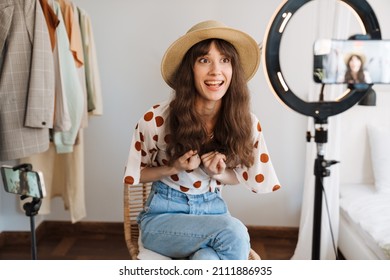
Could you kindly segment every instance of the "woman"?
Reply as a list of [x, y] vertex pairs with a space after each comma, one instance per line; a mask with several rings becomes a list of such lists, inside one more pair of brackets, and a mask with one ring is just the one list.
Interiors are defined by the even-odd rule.
[[260, 63], [260, 53], [257, 43], [248, 35], [216, 21], [205, 21], [196, 25], [170, 46], [163, 57], [161, 70], [163, 78], [174, 91], [172, 100], [155, 105], [138, 121], [132, 141], [124, 178], [124, 183], [131, 184], [153, 182], [152, 189], [144, 209], [138, 217], [144, 247], [151, 250], [172, 258], [209, 259], [247, 259], [250, 248], [250, 243], [247, 229], [240, 221], [229, 214], [227, 207], [221, 196], [221, 189], [226, 185], [243, 184], [256, 193], [264, 193], [276, 190], [280, 187], [266, 148], [259, 121], [250, 111], [250, 99], [247, 82], [255, 73]]
[[346, 67], [347, 67], [344, 78], [344, 82], [349, 84], [360, 83], [371, 83], [371, 78], [368, 72], [364, 70], [364, 67], [365, 59], [363, 55], [353, 53], [349, 55], [348, 55], [346, 59], [345, 58]]

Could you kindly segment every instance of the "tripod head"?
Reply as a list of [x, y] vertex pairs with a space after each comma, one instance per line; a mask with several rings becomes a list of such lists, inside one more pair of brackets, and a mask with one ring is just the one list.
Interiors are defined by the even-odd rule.
[[[34, 216], [38, 214], [42, 201], [40, 198], [33, 197], [31, 201], [30, 202], [26, 202], [23, 206], [23, 208], [25, 211], [26, 216]], [[29, 197], [25, 195], [21, 195], [21, 201]]]

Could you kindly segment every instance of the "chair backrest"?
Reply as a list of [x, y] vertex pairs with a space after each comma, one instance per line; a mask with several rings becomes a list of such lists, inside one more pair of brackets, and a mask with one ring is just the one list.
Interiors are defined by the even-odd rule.
[[143, 208], [149, 194], [152, 185], [148, 184], [132, 185], [124, 184], [124, 226], [125, 240], [132, 260], [136, 259], [139, 252], [138, 244], [139, 230], [137, 222], [137, 217], [139, 213]]

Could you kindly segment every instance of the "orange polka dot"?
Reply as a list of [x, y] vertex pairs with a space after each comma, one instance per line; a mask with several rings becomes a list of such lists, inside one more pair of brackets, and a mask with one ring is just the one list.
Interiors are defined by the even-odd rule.
[[189, 188], [182, 186], [180, 186], [180, 190], [183, 192], [188, 192], [189, 190]]
[[153, 140], [157, 142], [158, 140], [158, 135], [154, 135], [153, 138]]
[[137, 141], [136, 141], [135, 145], [135, 149], [138, 151], [142, 150], [141, 149], [141, 142]]
[[255, 147], [257, 150], [259, 142], [260, 141], [256, 141], [254, 145], [254, 149]]
[[142, 162], [141, 161], [141, 165], [139, 166], [143, 167], [147, 167], [147, 164]]
[[272, 190], [273, 191], [278, 191], [276, 190], [280, 189], [280, 185], [275, 185]]
[[260, 123], [259, 121], [257, 125], [257, 129], [260, 133], [262, 130], [261, 126]]
[[171, 139], [171, 135], [169, 134], [168, 134], [164, 137], [164, 141], [168, 144], [169, 144]]
[[170, 176], [173, 181], [179, 181], [179, 178], [177, 174], [172, 175]]
[[164, 121], [163, 117], [159, 116], [158, 115], [155, 119], [155, 120], [157, 127], [161, 127], [164, 123]]
[[147, 112], [144, 116], [144, 120], [147, 121], [148, 121], [152, 120], [154, 115], [153, 112]]
[[141, 154], [142, 156], [146, 156], [148, 154], [143, 150], [142, 149]]
[[263, 163], [265, 163], [269, 161], [269, 157], [268, 154], [262, 153], [260, 156], [260, 161]]
[[160, 105], [160, 104], [157, 104], [152, 107], [155, 109], [161, 106]]
[[143, 133], [140, 132], [140, 139], [143, 143], [144, 141], [144, 137]]
[[255, 179], [257, 183], [260, 183], [264, 181], [264, 175], [263, 174], [259, 174], [255, 176]]
[[242, 176], [246, 182], [248, 180], [249, 176], [247, 172], [243, 172]]
[[134, 179], [132, 176], [126, 176], [125, 178], [125, 182], [126, 184], [130, 184], [130, 185], [134, 183], [135, 180]]
[[200, 188], [201, 186], [201, 181], [197, 181], [192, 185], [196, 188]]

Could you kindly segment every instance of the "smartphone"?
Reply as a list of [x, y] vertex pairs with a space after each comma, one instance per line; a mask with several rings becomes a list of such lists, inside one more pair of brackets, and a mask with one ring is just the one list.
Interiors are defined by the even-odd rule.
[[3, 181], [5, 191], [9, 193], [28, 196], [28, 197], [43, 198], [46, 196], [46, 193], [44, 181], [42, 173], [39, 171], [27, 171], [19, 169], [15, 170], [10, 166], [3, 165], [1, 168], [1, 173]]
[[320, 39], [315, 41], [313, 49], [314, 55], [313, 80], [318, 83], [329, 84], [390, 84], [390, 40], [346, 40], [324, 39]]

